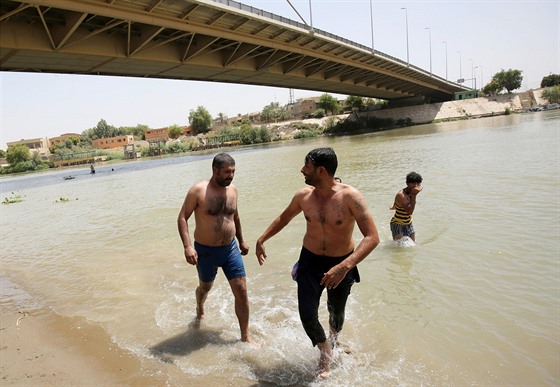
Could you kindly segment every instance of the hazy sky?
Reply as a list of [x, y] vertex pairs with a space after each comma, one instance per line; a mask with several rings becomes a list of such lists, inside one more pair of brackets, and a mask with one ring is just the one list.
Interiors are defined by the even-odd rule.
[[[313, 27], [324, 30], [364, 45], [372, 47], [372, 39], [370, 3], [373, 10], [374, 49], [406, 61], [407, 53], [406, 16], [408, 16], [408, 42], [410, 63], [429, 71], [430, 67], [430, 41], [432, 72], [446, 78], [446, 56], [448, 79], [455, 81], [461, 76], [466, 79], [476, 77], [477, 86], [488, 83], [493, 74], [503, 69], [520, 69], [523, 73], [523, 90], [539, 87], [543, 77], [550, 74], [559, 74], [559, 24], [559, 0], [503, 1], [465, 1], [443, 0], [426, 1], [330, 0], [290, 0], [307, 23], [311, 25], [310, 10], [311, 5]], [[258, 111], [271, 102], [288, 103], [289, 89], [188, 81], [179, 81], [114, 77], [0, 72], [1, 103], [0, 149], [6, 149], [6, 143], [24, 138], [52, 137], [69, 132], [80, 132], [96, 126], [102, 118], [115, 127], [143, 124], [156, 128], [172, 125], [187, 125], [189, 111], [201, 105], [207, 108], [213, 117], [221, 113], [230, 116]], [[299, 21], [299, 17], [286, 0], [244, 0], [243, 3]], [[322, 94], [316, 91], [293, 90], [295, 99]], [[474, 81], [465, 81], [468, 87]]]

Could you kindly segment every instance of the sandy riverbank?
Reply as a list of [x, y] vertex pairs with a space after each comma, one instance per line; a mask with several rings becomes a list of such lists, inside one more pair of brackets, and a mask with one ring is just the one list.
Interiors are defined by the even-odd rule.
[[[21, 302], [21, 295], [30, 296], [24, 291], [5, 277], [0, 277], [0, 287], [2, 291], [0, 298], [0, 386], [148, 386], [152, 387], [173, 385], [182, 386], [224, 386], [232, 381], [224, 376], [208, 377], [198, 377], [185, 374], [173, 362], [163, 363], [155, 359], [140, 357], [117, 346], [110, 338], [101, 326], [92, 324], [82, 318], [62, 316], [45, 307], [29, 307], [34, 302]], [[239, 380], [235, 385], [241, 387], [253, 386], [255, 382], [248, 380]]]
[[100, 327], [93, 326], [82, 320], [62, 317], [47, 309], [21, 310], [14, 305], [7, 305], [3, 303], [1, 307], [0, 340], [0, 355], [1, 385], [28, 386], [52, 386], [153, 385], [164, 385], [165, 381], [143, 375], [140, 361], [129, 353], [120, 349], [111, 341]]

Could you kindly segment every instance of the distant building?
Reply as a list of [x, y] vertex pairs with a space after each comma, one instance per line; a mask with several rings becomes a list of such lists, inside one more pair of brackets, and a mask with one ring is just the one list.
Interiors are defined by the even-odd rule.
[[468, 91], [455, 92], [454, 95], [454, 100], [461, 100], [468, 99], [477, 98], [479, 97], [479, 93], [478, 90], [466, 90]]
[[184, 126], [183, 129], [183, 135], [186, 136], [193, 136], [194, 134], [194, 129], [190, 125], [188, 126]]
[[307, 118], [311, 116], [317, 109], [317, 103], [321, 97], [313, 97], [311, 98], [303, 98], [296, 100], [296, 102], [287, 105], [287, 110], [293, 117], [298, 118]]
[[239, 115], [235, 117], [231, 117], [227, 119], [227, 125], [231, 125], [238, 122], [245, 121], [253, 123], [254, 122], [260, 122], [260, 118], [261, 112], [252, 112], [254, 113], [250, 113], [243, 115], [239, 114]]
[[99, 149], [108, 149], [120, 147], [123, 147], [132, 143], [134, 139], [132, 135], [123, 135], [109, 138], [105, 138], [94, 140], [92, 140], [92, 146]]
[[[145, 140], [151, 143], [166, 142], [169, 140], [168, 129], [170, 128], [161, 128], [157, 129], [148, 129], [144, 131], [145, 136]], [[186, 136], [190, 136], [194, 135], [194, 131], [191, 125], [182, 127], [183, 131], [182, 135]]]
[[46, 138], [24, 139], [17, 141], [7, 143], [7, 147], [18, 145], [24, 145], [29, 148], [31, 152], [40, 154], [42, 156], [47, 156], [51, 153], [49, 151], [50, 143], [49, 139], [45, 137]]
[[81, 138], [81, 135], [77, 133], [66, 133], [57, 137], [53, 137], [49, 139], [51, 147], [57, 144], [65, 141], [69, 138], [75, 137], [79, 139]]
[[163, 142], [167, 142], [169, 138], [168, 135], [168, 128], [160, 128], [158, 129], [148, 129], [144, 131], [145, 135], [145, 140], [151, 143]]

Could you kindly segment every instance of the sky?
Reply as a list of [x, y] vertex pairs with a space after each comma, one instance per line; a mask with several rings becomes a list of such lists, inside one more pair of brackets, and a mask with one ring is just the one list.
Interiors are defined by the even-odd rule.
[[[431, 62], [432, 73], [454, 81], [464, 77], [466, 86], [473, 87], [475, 77], [477, 87], [487, 84], [493, 75], [501, 70], [516, 69], [522, 71], [523, 83], [520, 91], [538, 88], [543, 77], [552, 74], [560, 74], [560, 48], [559, 44], [560, 0], [503, 1], [481, 0], [464, 1], [448, 0], [419, 1], [376, 0], [245, 0], [242, 3], [301, 22], [300, 16], [310, 25], [406, 61], [408, 56], [410, 63], [429, 71]], [[289, 103], [289, 89], [195, 81], [182, 81], [119, 77], [0, 72], [0, 149], [6, 150], [6, 143], [23, 139], [58, 136], [70, 132], [80, 133], [97, 125], [101, 119], [116, 127], [144, 124], [155, 129], [172, 125], [188, 125], [189, 111], [203, 105], [214, 118], [221, 112], [229, 117], [259, 111], [270, 102]], [[295, 99], [322, 95], [318, 90], [293, 90]]]

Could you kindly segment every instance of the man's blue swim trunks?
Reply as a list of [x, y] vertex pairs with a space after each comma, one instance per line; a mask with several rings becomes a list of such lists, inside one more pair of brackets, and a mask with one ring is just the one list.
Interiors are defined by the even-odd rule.
[[198, 261], [197, 268], [199, 279], [203, 282], [213, 282], [217, 274], [218, 267], [221, 267], [228, 281], [240, 277], [246, 277], [243, 260], [235, 238], [229, 245], [216, 247], [206, 246], [194, 241], [194, 247], [198, 255]]

